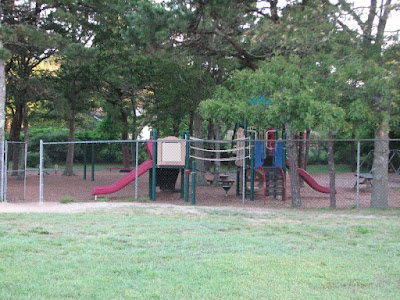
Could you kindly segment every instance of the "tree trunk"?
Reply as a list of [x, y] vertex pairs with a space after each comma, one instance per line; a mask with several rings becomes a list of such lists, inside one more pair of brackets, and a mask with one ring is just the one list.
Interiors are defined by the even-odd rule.
[[[69, 142], [68, 147], [66, 162], [66, 166], [63, 175], [66, 176], [73, 176], [75, 175], [73, 171], [74, 157], [74, 143], [70, 143]], [[69, 137], [68, 141], [70, 142], [74, 142], [75, 140], [75, 120], [76, 112], [72, 110], [71, 115], [69, 122]]]
[[299, 164], [298, 162], [299, 167], [304, 169], [304, 164], [305, 148], [305, 144], [304, 131], [303, 131], [299, 133], [298, 137], [299, 141], [298, 140], [299, 148], [299, 154], [298, 158]]
[[278, 4], [278, 0], [270, 0], [269, 2], [270, 6], [270, 10], [271, 18], [272, 22], [275, 24], [279, 22]]
[[173, 133], [171, 133], [175, 136], [179, 136], [179, 130], [180, 120], [175, 120], [172, 125]]
[[[6, 117], [5, 112], [6, 94], [6, 90], [5, 69], [5, 62], [0, 56], [0, 142], [5, 140], [5, 121]], [[3, 45], [0, 37], [0, 49], [3, 49]]]
[[[18, 104], [17, 106], [16, 104], [15, 112], [13, 116], [10, 133], [10, 140], [13, 142], [20, 142], [20, 136], [22, 127], [23, 115], [23, 111], [24, 105], [22, 105]], [[19, 153], [20, 149], [20, 145], [16, 143], [12, 145], [12, 165], [13, 163], [12, 170], [13, 170], [12, 175], [14, 176], [18, 175], [19, 159], [20, 154]]]
[[289, 160], [289, 171], [291, 182], [292, 204], [293, 207], [300, 207], [301, 205], [300, 182], [300, 178], [298, 174], [298, 144], [295, 139], [296, 135], [296, 132], [288, 126], [285, 127], [288, 129], [287, 146], [287, 152]]
[[389, 146], [388, 134], [389, 130], [389, 126], [386, 121], [382, 121], [380, 125], [375, 130], [374, 153], [374, 157], [372, 169], [373, 181], [371, 200], [370, 206], [376, 208], [388, 208], [388, 168]]
[[[304, 131], [301, 131], [296, 138], [299, 141], [295, 142], [298, 144], [298, 167], [304, 169], [304, 160], [305, 150]], [[299, 181], [300, 187], [304, 187], [305, 184], [303, 179], [299, 177]]]
[[[349, 144], [351, 144], [350, 154], [351, 158], [350, 156], [351, 171], [353, 172], [356, 172], [357, 165], [356, 164], [356, 143], [357, 142], [353, 141]], [[355, 133], [352, 133], [352, 140], [356, 139], [355, 138]]]
[[29, 126], [28, 119], [29, 107], [27, 103], [25, 103], [23, 115], [24, 138], [24, 142], [22, 154], [21, 165], [22, 169], [18, 174], [18, 179], [22, 180], [23, 178], [24, 180], [26, 170], [25, 169], [25, 163], [26, 165], [25, 158], [25, 145], [28, 145], [29, 143]]
[[334, 152], [334, 148], [333, 135], [331, 130], [329, 130], [328, 137], [328, 157], [329, 175], [330, 181], [329, 179], [330, 195], [330, 207], [335, 209], [336, 205], [335, 182], [335, 171]]
[[[122, 130], [121, 134], [122, 138], [122, 140], [128, 140], [128, 123], [127, 114], [122, 108], [121, 110], [121, 114]], [[130, 163], [129, 148], [127, 144], [125, 143], [122, 144], [123, 159], [122, 164], [123, 162], [123, 168], [130, 169]]]
[[303, 167], [306, 171], [307, 169], [309, 155], [310, 141], [310, 134], [311, 130], [309, 129], [307, 129], [306, 132], [305, 141], [305, 150], [304, 161], [304, 165]]
[[[190, 112], [189, 117], [189, 130], [190, 136], [193, 136], [193, 129], [194, 125], [193, 127], [194, 124], [195, 112]], [[196, 108], [198, 106], [197, 104]]]

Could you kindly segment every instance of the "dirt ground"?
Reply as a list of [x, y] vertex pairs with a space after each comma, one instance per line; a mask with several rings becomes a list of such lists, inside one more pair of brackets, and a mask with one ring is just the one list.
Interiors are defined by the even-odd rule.
[[[92, 192], [94, 186], [111, 184], [126, 174], [116, 171], [104, 170], [95, 172], [94, 182], [89, 174], [84, 181], [82, 173], [77, 172], [76, 176], [68, 177], [62, 176], [60, 172], [56, 173], [52, 172], [44, 175], [43, 189], [44, 193], [44, 202], [50, 210], [56, 212], [60, 209], [65, 209], [65, 204], [60, 204], [61, 201], [74, 200], [70, 209], [81, 211], [98, 207], [118, 205], [128, 205], [132, 202], [141, 203], [149, 201], [149, 183], [148, 172], [141, 176], [137, 182], [137, 192], [138, 200], [134, 202], [136, 185], [134, 181], [121, 190], [113, 194], [100, 196], [96, 202]], [[281, 197], [268, 196], [266, 200], [266, 206], [264, 206], [264, 196], [263, 191], [256, 192], [254, 201], [250, 201], [248, 196], [242, 204], [242, 195], [236, 196], [236, 183], [234, 183], [227, 196], [221, 186], [197, 186], [196, 193], [196, 205], [200, 206], [221, 207], [245, 207], [249, 208], [274, 207], [291, 207], [290, 178], [286, 182], [286, 201], [282, 201]], [[12, 204], [27, 203], [32, 203], [32, 207], [39, 209], [39, 177], [36, 172], [28, 174], [25, 187], [26, 192], [24, 197], [24, 180], [19, 180], [14, 176], [9, 176], [7, 188], [7, 201]], [[357, 199], [355, 186], [356, 178], [353, 173], [336, 174], [337, 190], [337, 208], [355, 207]], [[302, 207], [329, 207], [329, 195], [317, 192], [305, 184], [301, 189], [302, 201]], [[190, 194], [188, 204], [180, 196], [180, 180], [179, 176], [176, 185], [176, 192], [160, 191], [157, 187], [156, 199], [157, 203], [165, 204], [190, 205], [192, 199]], [[389, 207], [400, 207], [400, 175], [390, 174], [389, 179]], [[359, 199], [359, 208], [369, 207], [371, 192], [371, 186], [364, 184], [360, 186]], [[329, 181], [328, 174], [317, 174], [312, 176], [319, 184], [327, 186]], [[6, 210], [7, 205], [0, 206], [0, 211]]]

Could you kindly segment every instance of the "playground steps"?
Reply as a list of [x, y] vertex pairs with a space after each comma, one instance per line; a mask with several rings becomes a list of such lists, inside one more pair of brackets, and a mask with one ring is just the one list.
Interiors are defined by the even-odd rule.
[[275, 199], [278, 196], [282, 196], [282, 200], [286, 199], [285, 198], [285, 182], [284, 173], [281, 168], [277, 167], [278, 168], [272, 167], [262, 167], [264, 173], [265, 191], [265, 196], [274, 196]]

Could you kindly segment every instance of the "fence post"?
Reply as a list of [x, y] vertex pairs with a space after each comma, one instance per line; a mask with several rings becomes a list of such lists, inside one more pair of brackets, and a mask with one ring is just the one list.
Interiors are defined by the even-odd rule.
[[237, 167], [236, 174], [236, 196], [239, 196], [240, 194], [240, 169], [241, 168]]
[[157, 130], [153, 130], [153, 156], [152, 175], [152, 181], [151, 185], [152, 189], [151, 198], [152, 201], [156, 201], [156, 173], [157, 155], [157, 141], [158, 139]]
[[95, 145], [96, 144], [92, 143], [92, 149], [91, 166], [91, 181], [94, 181], [95, 179]]
[[0, 193], [1, 201], [4, 201], [4, 170], [5, 172], [4, 161], [5, 161], [4, 156], [5, 140], [2, 140], [1, 143], [1, 162], [1, 171], [0, 169], [1, 174]]
[[83, 179], [86, 180], [87, 178], [87, 173], [86, 175], [87, 171], [87, 143], [85, 143], [84, 146], [84, 154], [83, 158], [84, 162]]
[[193, 160], [192, 165], [192, 200], [191, 204], [194, 205], [196, 204], [196, 162], [197, 161]]
[[[184, 173], [185, 175], [184, 169], [181, 169], [181, 185], [180, 196], [182, 200], [184, 197]], [[182, 131], [181, 138], [184, 139], [185, 139], [186, 132], [184, 131]], [[185, 154], [187, 159], [187, 152]]]
[[247, 143], [243, 142], [243, 155], [242, 172], [242, 204], [243, 206], [245, 202], [246, 192], [246, 158], [245, 160], [246, 154], [246, 144]]
[[7, 202], [7, 194], [8, 182], [7, 184], [8, 178], [8, 143], [9, 142], [5, 141], [4, 154], [4, 182], [3, 201], [6, 202]]
[[250, 178], [250, 200], [253, 201], [254, 201], [254, 177], [255, 161], [254, 156], [255, 158], [255, 146], [254, 148], [255, 133], [253, 132], [251, 132], [251, 140], [250, 145], [251, 149], [250, 154], [251, 152], [250, 163], [250, 173], [251, 171]]
[[44, 156], [43, 149], [43, 140], [40, 140], [39, 159], [39, 203], [43, 203], [43, 154]]
[[190, 168], [189, 164], [190, 158], [190, 144], [189, 139], [190, 141], [190, 136], [189, 132], [186, 132], [186, 150], [185, 169], [185, 202], [189, 202], [189, 188], [190, 172], [189, 168]]
[[[244, 121], [244, 136], [245, 140], [244, 143], [245, 145], [244, 150], [243, 165], [246, 166], [247, 162], [246, 156], [246, 152], [248, 145], [247, 139], [248, 135], [247, 128], [247, 118], [245, 118]], [[246, 198], [247, 194], [246, 186], [246, 182], [247, 178], [245, 170], [246, 169], [244, 166], [243, 170], [244, 170], [243, 174], [244, 182], [244, 188], [242, 192], [244, 194], [244, 198]]]
[[135, 183], [135, 191], [134, 198], [137, 202], [138, 198], [138, 160], [139, 144], [137, 140], [136, 139], [135, 150]]
[[27, 157], [28, 147], [28, 143], [25, 142], [24, 145], [24, 176], [24, 194], [23, 199], [26, 200], [26, 194], [27, 178]]
[[359, 194], [360, 172], [360, 141], [358, 141], [357, 144], [357, 166], [356, 189], [356, 208], [359, 208], [360, 195]]

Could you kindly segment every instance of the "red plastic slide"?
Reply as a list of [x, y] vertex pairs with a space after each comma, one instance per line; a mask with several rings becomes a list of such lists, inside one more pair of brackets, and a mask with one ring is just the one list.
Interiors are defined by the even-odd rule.
[[[110, 194], [115, 192], [121, 189], [136, 179], [136, 171], [134, 168], [134, 170], [130, 172], [114, 183], [110, 185], [102, 186], [98, 186], [94, 187], [92, 194], [93, 195], [106, 194]], [[146, 161], [139, 165], [138, 168], [138, 177], [139, 177], [152, 168], [152, 160], [146, 160]]]
[[[301, 168], [299, 168], [298, 171], [299, 176], [312, 188], [317, 191], [323, 193], [330, 193], [330, 191], [329, 187], [322, 186], [316, 182], [308, 172]], [[335, 192], [336, 194], [336, 191]]]
[[[130, 172], [114, 183], [109, 185], [103, 186], [95, 186], [93, 190], [92, 195], [106, 194], [110, 194], [118, 191], [136, 179], [136, 168]], [[138, 177], [139, 177], [152, 168], [153, 160], [152, 162], [153, 151], [152, 147], [153, 143], [149, 141], [146, 146], [150, 159], [145, 161], [138, 166]]]

